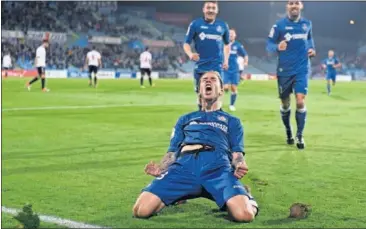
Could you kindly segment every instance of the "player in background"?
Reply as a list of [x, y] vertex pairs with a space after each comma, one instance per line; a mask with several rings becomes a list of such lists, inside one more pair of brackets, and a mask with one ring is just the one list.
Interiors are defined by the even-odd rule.
[[287, 11], [287, 16], [277, 21], [275, 25], [271, 28], [267, 42], [266, 50], [270, 52], [278, 54], [278, 61], [277, 72], [279, 96], [281, 100], [281, 104], [280, 111], [283, 123], [286, 129], [287, 139], [287, 144], [293, 145], [294, 143], [290, 122], [290, 95], [294, 90], [296, 101], [296, 121], [297, 125], [296, 142], [299, 149], [305, 149], [305, 142], [303, 136], [303, 132], [305, 125], [307, 112], [305, 104], [305, 100], [308, 90], [308, 78], [311, 73], [310, 69], [310, 58], [316, 55], [312, 33], [312, 22], [300, 16], [303, 8], [303, 2], [295, 0], [289, 0], [286, 7]]
[[147, 74], [149, 79], [149, 82], [150, 86], [153, 86], [151, 75], [152, 63], [152, 55], [150, 52], [148, 47], [146, 47], [144, 52], [141, 53], [139, 58], [140, 62], [140, 73], [141, 71], [140, 86], [141, 88], [145, 88], [144, 83], [143, 84], [145, 74]]
[[37, 48], [36, 51], [36, 55], [34, 63], [37, 68], [38, 74], [39, 75], [35, 77], [25, 85], [30, 92], [31, 86], [34, 82], [36, 82], [40, 77], [41, 79], [42, 90], [43, 92], [47, 92], [51, 91], [49, 89], [45, 87], [46, 83], [45, 73], [46, 63], [46, 50], [49, 46], [49, 40], [47, 39], [43, 39], [42, 45]]
[[237, 60], [239, 68], [240, 82], [244, 83], [245, 78], [244, 71], [245, 67], [248, 65], [248, 61], [249, 61], [248, 55], [244, 57], [240, 56], [238, 56]]
[[[198, 93], [198, 85], [200, 77], [206, 72], [211, 71], [217, 71], [222, 75], [222, 69], [228, 69], [230, 52], [229, 41], [229, 29], [227, 23], [221, 20], [216, 18], [219, 10], [217, 1], [206, 1], [203, 6], [203, 13], [204, 17], [199, 18], [191, 22], [186, 33], [185, 42], [183, 46], [184, 51], [189, 58], [196, 63], [194, 72], [195, 92]], [[194, 41], [195, 52], [193, 52], [190, 45]], [[200, 98], [198, 98], [198, 105], [200, 109]]]
[[198, 89], [202, 97], [202, 110], [189, 113], [179, 118], [172, 132], [169, 149], [160, 163], [150, 162], [145, 168], [145, 173], [157, 177], [141, 193], [133, 208], [134, 216], [140, 218], [148, 218], [156, 214], [163, 208], [183, 199], [204, 197], [215, 201], [221, 210], [227, 210], [234, 221], [245, 222], [253, 221], [258, 212], [258, 205], [249, 192], [239, 180], [249, 171], [244, 156], [243, 127], [239, 119], [221, 110], [221, 104], [220, 100], [224, 92], [221, 77], [218, 72], [207, 72], [201, 77]]
[[223, 79], [224, 85], [224, 89], [226, 93], [228, 92], [230, 87], [231, 92], [230, 101], [229, 111], [234, 111], [236, 110], [235, 106], [235, 102], [237, 97], [238, 90], [237, 92], [237, 87], [240, 81], [240, 72], [238, 62], [238, 56], [239, 56], [243, 57], [243, 61], [248, 58], [247, 57], [247, 53], [243, 46], [240, 42], [236, 41], [236, 32], [234, 29], [230, 29], [230, 50], [229, 63], [229, 67], [228, 69], [224, 71], [224, 75]]
[[4, 75], [5, 79], [8, 75], [8, 70], [11, 69], [12, 65], [12, 61], [11, 56], [9, 51], [7, 51], [5, 55], [3, 57], [2, 67], [3, 67], [5, 73]]
[[337, 71], [336, 69], [341, 67], [341, 63], [340, 63], [338, 58], [334, 55], [334, 51], [333, 50], [329, 50], [328, 53], [328, 58], [327, 58], [323, 61], [322, 68], [325, 69], [326, 73], [327, 88], [327, 92], [329, 96], [331, 92], [331, 80], [334, 87], [336, 82], [336, 77]]
[[89, 86], [93, 86], [92, 79], [93, 77], [94, 81], [94, 87], [97, 87], [97, 76], [98, 68], [102, 66], [101, 54], [97, 51], [96, 52], [96, 48], [93, 46], [91, 51], [88, 52], [86, 56], [84, 69], [87, 65], [88, 66], [89, 78]]

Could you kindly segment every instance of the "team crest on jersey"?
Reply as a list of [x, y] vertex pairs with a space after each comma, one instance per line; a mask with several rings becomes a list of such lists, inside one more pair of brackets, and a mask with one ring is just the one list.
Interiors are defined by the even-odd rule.
[[306, 24], [305, 23], [302, 25], [302, 29], [305, 31], [307, 31], [308, 28]]
[[217, 116], [218, 120], [222, 121], [226, 123], [227, 123], [227, 118], [223, 116], [218, 116], [218, 118]]
[[223, 29], [219, 24], [219, 27], [218, 25], [216, 29], [217, 31], [218, 32], [222, 32], [223, 30]]
[[238, 49], [237, 46], [233, 46], [233, 50], [237, 50]]

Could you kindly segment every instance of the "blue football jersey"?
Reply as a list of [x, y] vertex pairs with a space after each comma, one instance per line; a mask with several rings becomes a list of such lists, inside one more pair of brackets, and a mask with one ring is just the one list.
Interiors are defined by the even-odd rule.
[[200, 59], [196, 64], [195, 70], [198, 72], [216, 71], [221, 72], [224, 59], [224, 53], [223, 46], [229, 44], [229, 30], [228, 26], [224, 21], [217, 19], [214, 22], [210, 23], [204, 20], [204, 18], [200, 18], [195, 20], [190, 24], [185, 37], [185, 43], [190, 44], [194, 41], [194, 46], [196, 51], [199, 55]]
[[236, 41], [234, 41], [231, 45], [230, 49], [229, 64], [229, 69], [226, 71], [231, 72], [239, 72], [238, 57], [239, 56], [245, 57], [247, 54], [247, 53], [243, 46], [240, 42]]
[[[312, 22], [304, 18], [300, 18], [298, 22], [292, 21], [287, 17], [277, 21], [275, 25], [272, 27], [268, 37], [266, 49], [270, 52], [277, 52], [278, 58], [277, 75], [282, 76], [287, 76], [296, 75], [300, 73], [305, 73], [310, 72], [310, 60], [308, 56], [308, 51], [310, 48], [315, 49], [314, 42], [312, 36]], [[287, 49], [284, 51], [278, 51], [278, 45], [282, 40], [287, 40]]]
[[332, 74], [336, 73], [336, 69], [333, 65], [339, 64], [339, 60], [335, 57], [332, 58], [327, 58], [323, 61], [323, 64], [327, 65], [326, 66], [326, 72]]
[[168, 152], [179, 152], [181, 145], [200, 144], [212, 146], [216, 149], [214, 153], [221, 155], [220, 161], [224, 164], [230, 163], [232, 157], [231, 156], [231, 152], [244, 152], [243, 127], [239, 119], [221, 110], [211, 112], [197, 111], [181, 116], [179, 119], [173, 130], [169, 147]]

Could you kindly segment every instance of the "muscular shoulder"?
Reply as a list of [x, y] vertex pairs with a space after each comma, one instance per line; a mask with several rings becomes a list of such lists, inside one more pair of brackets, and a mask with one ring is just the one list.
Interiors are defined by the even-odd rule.
[[306, 18], [302, 17], [301, 20], [302, 24], [303, 23], [311, 24], [312, 23], [311, 20], [310, 20]]
[[278, 19], [273, 26], [273, 27], [277, 29], [281, 29], [284, 28], [287, 22], [287, 19], [285, 18], [280, 18], [282, 19]]
[[219, 19], [216, 19], [215, 22], [215, 24], [223, 27], [224, 28], [228, 29], [229, 27], [227, 23], [223, 20]]
[[197, 18], [195, 19], [191, 22], [190, 26], [198, 26], [202, 24], [203, 23], [203, 19], [201, 18]]
[[240, 47], [244, 47], [243, 44], [238, 41], [235, 41], [234, 45], [235, 43], [235, 45]]
[[223, 24], [226, 25], [227, 23], [223, 20], [219, 18], [218, 17], [215, 21], [215, 23], [219, 24]]

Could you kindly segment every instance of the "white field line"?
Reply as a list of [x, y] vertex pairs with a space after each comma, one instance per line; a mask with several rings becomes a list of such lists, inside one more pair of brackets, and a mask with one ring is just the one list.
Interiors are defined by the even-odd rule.
[[[71, 221], [73, 220], [63, 219], [58, 217], [43, 215], [39, 215], [40, 220], [44, 222], [51, 223], [61, 226], [64, 226], [70, 228], [107, 228], [105, 227], [104, 227], [96, 225], [86, 224], [81, 222]], [[2, 206], [1, 209], [2, 212], [7, 213], [12, 215], [16, 215], [20, 210], [11, 208], [9, 208]]]
[[118, 104], [112, 105], [114, 104], [108, 105], [95, 105], [75, 106], [55, 106], [35, 107], [22, 107], [6, 108], [2, 109], [2, 112], [13, 111], [27, 111], [48, 110], [59, 110], [78, 109], [90, 109], [105, 108], [126, 107], [137, 107], [141, 106], [142, 107], [163, 106], [173, 106], [186, 105], [190, 105], [194, 106], [196, 104], [192, 103], [185, 103], [187, 104], [177, 103], [174, 104], [172, 103], [168, 104]]

